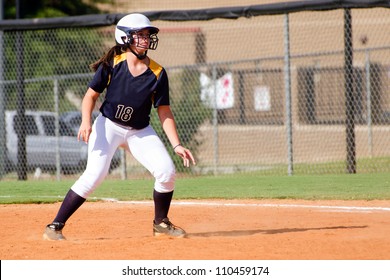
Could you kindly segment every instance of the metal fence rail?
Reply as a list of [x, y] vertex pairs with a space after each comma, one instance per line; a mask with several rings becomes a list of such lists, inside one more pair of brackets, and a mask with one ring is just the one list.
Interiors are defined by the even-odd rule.
[[[174, 156], [178, 171], [188, 175], [245, 172], [261, 172], [265, 174], [304, 174], [390, 172], [390, 142], [390, 5], [389, 1], [348, 1], [350, 6], [341, 5], [342, 1], [308, 1], [307, 6], [297, 2], [273, 5], [211, 9], [205, 18], [201, 11], [155, 12], [147, 13], [160, 29], [158, 49], [148, 54], [166, 68], [170, 79], [171, 102], [183, 143], [191, 148], [199, 164], [188, 172], [181, 167], [180, 160]], [[87, 66], [95, 61], [114, 43], [113, 31], [120, 14], [89, 16], [85, 23], [78, 18], [74, 19], [78, 24], [72, 24], [72, 18], [31, 21], [0, 21], [0, 28], [0, 125], [0, 177], [4, 179], [59, 179], [79, 175], [85, 163], [83, 147], [77, 142], [74, 131], [78, 129], [77, 117], [81, 100], [93, 75]], [[108, 177], [117, 178], [150, 176], [129, 154], [120, 151]], [[166, 142], [163, 133], [153, 112], [152, 124]], [[32, 112], [40, 117], [44, 114], [50, 115], [31, 124]]]

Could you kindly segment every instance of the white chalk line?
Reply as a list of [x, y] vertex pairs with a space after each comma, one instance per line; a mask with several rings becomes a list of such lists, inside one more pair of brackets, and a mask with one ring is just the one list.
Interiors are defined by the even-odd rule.
[[[381, 207], [359, 206], [349, 206], [327, 205], [291, 204], [269, 203], [235, 203], [225, 202], [195, 201], [173, 201], [172, 203], [173, 205], [188, 206], [207, 206], [214, 207], [218, 206], [229, 207], [247, 207], [270, 208], [300, 208], [317, 209], [325, 211], [351, 212], [372, 212], [376, 211], [385, 212], [390, 211], [390, 207]], [[151, 201], [115, 201], [118, 203], [130, 204], [147, 205], [151, 205], [154, 203]]]
[[[300, 204], [292, 204], [270, 203], [256, 203], [246, 202], [241, 203], [235, 202], [235, 203], [219, 201], [207, 201], [204, 200], [200, 201], [172, 201], [172, 205], [186, 206], [190, 206], [227, 207], [247, 207], [270, 208], [292, 208], [313, 209], [331, 212], [365, 212], [369, 213], [374, 212], [390, 212], [390, 207], [357, 206], [326, 205]], [[152, 205], [154, 201], [120, 201], [114, 198], [107, 198], [91, 197], [88, 199], [95, 200], [99, 200], [113, 202], [121, 204], [148, 205]], [[30, 198], [62, 198], [64, 197], [58, 196], [36, 196]], [[0, 196], [0, 198], [13, 198], [18, 196], [12, 196], [9, 195], [5, 196]]]

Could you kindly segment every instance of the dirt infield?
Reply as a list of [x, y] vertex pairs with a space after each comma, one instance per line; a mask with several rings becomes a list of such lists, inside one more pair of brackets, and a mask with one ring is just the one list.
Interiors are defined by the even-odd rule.
[[72, 216], [64, 230], [67, 241], [58, 242], [42, 241], [43, 228], [54, 216], [61, 204], [25, 205], [0, 205], [1, 234], [0, 256], [2, 260], [64, 260], [68, 259], [81, 260], [133, 260], [138, 259], [155, 260], [227, 260], [231, 259], [244, 260], [322, 260], [326, 259], [335, 260], [345, 259], [356, 260], [390, 260], [390, 201], [291, 201], [239, 200], [231, 201], [174, 201], [171, 208], [170, 216], [173, 222], [185, 228], [188, 233], [188, 238], [180, 239], [158, 238], [152, 237], [151, 223], [153, 210], [152, 202], [102, 202], [86, 203]]

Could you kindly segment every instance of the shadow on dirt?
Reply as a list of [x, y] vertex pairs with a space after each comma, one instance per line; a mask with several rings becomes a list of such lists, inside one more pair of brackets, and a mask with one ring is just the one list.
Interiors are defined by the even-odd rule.
[[195, 237], [202, 237], [225, 236], [244, 236], [258, 234], [279, 234], [297, 232], [315, 231], [322, 230], [326, 230], [359, 229], [366, 228], [369, 226], [335, 226], [334, 227], [330, 227], [308, 228], [292, 228], [274, 229], [270, 229], [266, 230], [262, 229], [252, 230], [240, 230], [224, 231], [210, 232], [192, 233], [188, 233], [187, 236], [188, 238]]

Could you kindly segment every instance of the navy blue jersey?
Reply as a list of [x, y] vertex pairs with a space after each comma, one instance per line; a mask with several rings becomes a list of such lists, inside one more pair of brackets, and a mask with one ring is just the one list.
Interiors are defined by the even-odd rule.
[[147, 70], [139, 76], [135, 77], [129, 71], [126, 59], [126, 53], [114, 57], [113, 67], [110, 69], [104, 68], [101, 63], [89, 85], [94, 91], [101, 93], [106, 89], [106, 96], [100, 110], [103, 115], [118, 124], [138, 129], [142, 129], [149, 125], [150, 119], [150, 114], [152, 106], [157, 107], [161, 105], [169, 105], [169, 86], [167, 74], [164, 68], [154, 61], [150, 59], [150, 64]]

